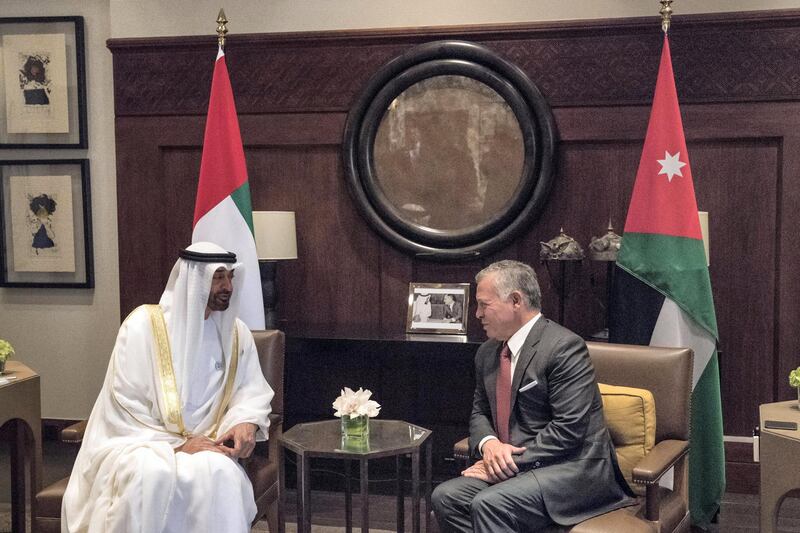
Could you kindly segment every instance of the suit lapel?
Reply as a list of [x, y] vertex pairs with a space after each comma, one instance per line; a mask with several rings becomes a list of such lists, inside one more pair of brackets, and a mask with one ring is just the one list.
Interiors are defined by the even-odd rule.
[[517, 361], [512, 379], [510, 409], [513, 414], [518, 391], [520, 387], [522, 379], [528, 366], [536, 353], [536, 346], [540, 340], [547, 324], [546, 319], [542, 316], [536, 322], [529, 333], [521, 350]]

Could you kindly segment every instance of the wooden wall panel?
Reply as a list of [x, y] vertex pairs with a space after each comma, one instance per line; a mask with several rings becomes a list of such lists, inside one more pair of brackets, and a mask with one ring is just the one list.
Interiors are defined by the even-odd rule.
[[[321, 324], [340, 331], [358, 329], [376, 337], [398, 335], [404, 330], [408, 282], [471, 282], [476, 271], [494, 259], [509, 257], [533, 263], [540, 277], [546, 314], [556, 318], [561, 311], [556, 286], [566, 281], [565, 325], [586, 336], [602, 328], [605, 320], [606, 265], [587, 261], [551, 271], [538, 262], [539, 242], [553, 237], [561, 227], [586, 247], [591, 237], [604, 232], [609, 216], [621, 233], [646, 129], [662, 37], [652, 19], [428, 29], [229, 36], [227, 56], [240, 117], [255, 210], [291, 209], [297, 211], [299, 258], [278, 267], [281, 326], [295, 331]], [[711, 213], [711, 273], [720, 332], [722, 387], [725, 433], [749, 436], [760, 403], [791, 398], [785, 375], [799, 363], [800, 337], [795, 332], [800, 316], [800, 209], [800, 63], [800, 11], [676, 17], [671, 36], [674, 68], [699, 205]], [[347, 110], [371, 74], [398, 54], [418, 43], [446, 38], [480, 41], [521, 67], [537, 83], [553, 107], [560, 140], [556, 181], [544, 212], [519, 239], [491, 256], [463, 263], [436, 263], [406, 256], [378, 237], [358, 215], [345, 186], [340, 150]], [[177, 248], [188, 243], [215, 44], [212, 37], [110, 41], [114, 53], [121, 301], [123, 315], [138, 304], [158, 299]], [[471, 318], [469, 336], [481, 337], [481, 326]]]
[[252, 187], [254, 210], [296, 210], [298, 245], [298, 260], [280, 263], [281, 292], [280, 297], [281, 315], [287, 323], [304, 323], [336, 327], [357, 325], [378, 331], [381, 317], [376, 308], [380, 295], [380, 276], [381, 254], [380, 239], [362, 223], [358, 214], [351, 208], [342, 171], [338, 146], [294, 146], [266, 149], [252, 149], [248, 151], [248, 164], [254, 169], [269, 169], [262, 172], [255, 170], [260, 178]]
[[698, 206], [710, 212], [710, 270], [720, 337], [720, 361], [723, 400], [726, 411], [740, 415], [725, 417], [725, 434], [747, 435], [757, 423], [757, 401], [763, 396], [758, 392], [769, 388], [773, 366], [770, 343], [763, 343], [774, 336], [775, 270], [775, 244], [777, 189], [779, 179], [778, 152], [775, 141], [739, 140], [693, 143], [689, 147], [697, 188]]

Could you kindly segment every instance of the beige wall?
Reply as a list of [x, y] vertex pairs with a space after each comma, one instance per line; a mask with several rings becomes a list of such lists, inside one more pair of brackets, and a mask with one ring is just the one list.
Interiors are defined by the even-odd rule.
[[[323, 30], [353, 28], [404, 27], [538, 21], [658, 15], [659, 4], [657, 0], [608, 0], [602, 1], [542, 0], [314, 0], [174, 0], [165, 3], [161, 0], [111, 0], [111, 33], [113, 37], [213, 34], [216, 16], [220, 6], [224, 7], [231, 32], [244, 33]], [[800, 6], [799, 0], [678, 0], [672, 5], [676, 14], [796, 8]]]
[[[89, 128], [89, 150], [0, 150], [1, 159], [89, 157], [91, 161], [96, 283], [95, 290], [0, 289], [0, 337], [12, 341], [21, 360], [42, 374], [44, 418], [82, 418], [87, 416], [99, 390], [120, 319], [119, 310], [113, 110], [112, 61], [104, 42], [110, 37], [139, 37], [173, 35], [214, 34], [216, 13], [222, 3], [229, 18], [231, 32], [246, 33], [384, 27], [428, 26], [657, 15], [657, 0], [566, 1], [562, 0], [450, 0], [434, 2], [419, 0], [393, 1], [379, 0], [172, 0], [2, 0], [2, 17], [27, 16], [83, 15], [86, 19]], [[679, 0], [674, 3], [676, 13], [686, 13], [799, 8], [800, 0], [707, 0], [702, 2]]]
[[119, 323], [119, 305], [116, 214], [116, 196], [111, 65], [111, 55], [105, 46], [110, 26], [108, 0], [2, 0], [0, 16], [9, 17], [81, 15], [85, 18], [88, 119], [89, 129], [88, 150], [0, 150], [1, 159], [90, 158], [93, 230], [96, 282], [96, 289], [42, 289], [0, 288], [0, 337], [9, 340], [17, 350], [16, 358], [39, 372], [42, 378], [42, 405], [44, 416], [54, 418], [79, 418], [87, 416], [102, 383], [109, 355]]

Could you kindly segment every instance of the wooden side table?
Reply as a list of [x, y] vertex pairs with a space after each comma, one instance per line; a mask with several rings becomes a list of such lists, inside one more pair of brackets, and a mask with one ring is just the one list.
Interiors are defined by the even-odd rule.
[[[38, 374], [20, 362], [12, 360], [6, 363], [4, 378], [11, 377], [11, 381], [0, 385], [0, 432], [10, 440], [11, 457], [12, 533], [26, 533], [26, 491], [31, 505], [31, 517], [35, 516], [35, 497], [41, 486], [42, 453], [40, 379]], [[26, 488], [25, 463], [29, 466], [30, 485]]]
[[800, 411], [797, 400], [760, 405], [760, 533], [777, 533], [777, 512], [781, 503], [788, 492], [800, 488], [800, 429], [790, 430], [769, 429], [764, 426], [767, 420], [794, 422], [800, 427]]

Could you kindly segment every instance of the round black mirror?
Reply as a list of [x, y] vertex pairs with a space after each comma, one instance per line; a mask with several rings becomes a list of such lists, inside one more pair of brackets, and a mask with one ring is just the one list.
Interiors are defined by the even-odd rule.
[[546, 100], [523, 72], [481, 45], [459, 41], [444, 41], [420, 45], [392, 61], [375, 74], [349, 114], [344, 135], [344, 161], [349, 189], [360, 211], [376, 231], [400, 249], [422, 257], [440, 260], [471, 258], [492, 251], [504, 245], [529, 226], [544, 205], [552, 181], [556, 141], [554, 121]]

